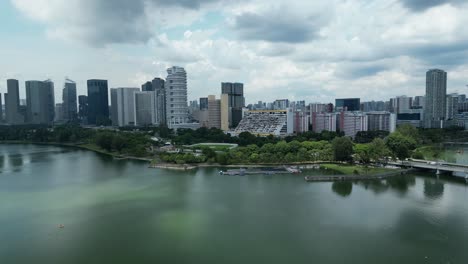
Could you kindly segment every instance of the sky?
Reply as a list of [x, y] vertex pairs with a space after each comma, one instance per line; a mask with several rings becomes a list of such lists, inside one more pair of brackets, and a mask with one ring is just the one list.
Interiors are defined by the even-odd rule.
[[20, 79], [21, 97], [25, 98], [24, 81], [52, 79], [55, 83], [56, 101], [60, 102], [63, 84], [66, 77], [77, 82], [78, 94], [86, 94], [86, 80], [95, 78], [108, 79], [110, 88], [123, 87], [140, 87], [143, 83], [156, 77], [167, 77], [166, 69], [171, 66], [181, 66], [187, 70], [189, 99], [194, 100], [211, 94], [220, 95], [221, 82], [243, 82], [247, 103], [285, 98], [310, 102], [334, 102], [335, 98], [360, 97], [362, 101], [384, 100], [401, 95], [415, 96], [425, 94], [425, 73], [428, 69], [439, 68], [448, 71], [448, 92], [468, 93], [468, 7], [464, 0], [331, 0], [325, 1], [297, 0], [170, 0], [0, 0], [0, 93], [6, 92], [6, 78]]

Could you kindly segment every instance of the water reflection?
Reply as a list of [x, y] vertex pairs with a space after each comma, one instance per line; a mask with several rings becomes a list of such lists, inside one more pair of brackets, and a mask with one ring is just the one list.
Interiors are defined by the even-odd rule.
[[5, 166], [5, 157], [6, 156], [2, 155], [0, 157], [0, 174]]
[[332, 190], [337, 194], [343, 197], [346, 197], [351, 195], [353, 186], [352, 182], [348, 181], [344, 181], [342, 182], [334, 182], [332, 185]]
[[411, 187], [415, 186], [416, 182], [416, 177], [411, 175], [406, 175], [402, 176], [391, 177], [384, 180], [373, 180], [359, 181], [355, 183], [361, 186], [367, 190], [371, 190], [375, 194], [380, 194], [385, 192], [390, 189], [397, 191], [399, 194], [404, 195], [408, 192]]
[[444, 190], [444, 185], [441, 181], [437, 180], [426, 179], [425, 181], [424, 179], [424, 195], [428, 198], [435, 199], [439, 199], [443, 196]]

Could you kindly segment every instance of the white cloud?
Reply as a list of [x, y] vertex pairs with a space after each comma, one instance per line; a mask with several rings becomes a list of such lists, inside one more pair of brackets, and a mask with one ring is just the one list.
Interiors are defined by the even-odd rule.
[[[108, 1], [114, 3], [111, 7], [104, 4], [106, 0], [12, 0], [16, 8], [28, 17], [45, 25], [49, 37], [69, 40], [68, 48], [79, 55], [71, 59], [66, 70], [80, 69], [77, 74], [82, 78], [103, 75], [118, 86], [139, 86], [146, 79], [166, 76], [165, 68], [174, 64], [183, 66], [188, 70], [190, 95], [193, 99], [210, 94], [219, 94], [221, 81], [239, 81], [245, 83], [248, 102], [288, 97], [298, 100], [303, 99], [310, 101], [333, 101], [334, 97], [359, 96], [366, 100], [386, 99], [402, 94], [415, 95], [424, 93], [424, 75], [427, 68], [442, 67], [449, 72], [449, 90], [461, 90], [467, 81], [468, 33], [465, 28], [468, 23], [468, 7], [456, 1], [429, 5], [415, 1], [403, 0], [399, 2], [392, 0], [366, 1], [350, 0], [312, 1], [290, 0], [225, 1], [221, 0], [190, 1], [182, 0], [171, 3], [162, 0]], [[225, 18], [222, 22], [209, 20], [204, 15], [214, 13]], [[103, 49], [91, 49], [72, 44], [76, 42], [88, 43]], [[99, 58], [100, 64], [90, 65], [85, 63], [86, 57]], [[64, 69], [50, 68], [48, 72], [56, 71], [62, 73]], [[18, 69], [8, 69], [9, 72], [20, 72], [19, 64]], [[180, 39], [174, 36], [174, 30], [179, 31]], [[54, 57], [54, 49], [47, 56]]]

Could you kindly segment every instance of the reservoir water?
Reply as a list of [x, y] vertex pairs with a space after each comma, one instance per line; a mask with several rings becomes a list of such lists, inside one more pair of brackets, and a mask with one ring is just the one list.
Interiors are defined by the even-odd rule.
[[182, 172], [151, 169], [143, 162], [117, 160], [91, 152], [50, 146], [24, 145], [0, 145], [0, 263], [201, 263], [206, 264], [237, 263], [384, 263], [468, 263], [468, 185], [454, 179], [421, 173], [378, 181], [335, 183], [306, 183], [301, 175], [287, 175], [232, 177], [218, 175], [218, 168]]

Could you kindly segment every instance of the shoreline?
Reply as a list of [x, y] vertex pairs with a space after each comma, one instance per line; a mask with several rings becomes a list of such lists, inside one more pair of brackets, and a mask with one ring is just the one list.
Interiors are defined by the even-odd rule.
[[[318, 165], [325, 164], [348, 165], [340, 162], [326, 161], [302, 162], [296, 163], [271, 163], [249, 164], [234, 164], [226, 165], [201, 163], [203, 164], [178, 164], [166, 163], [152, 164], [155, 159], [125, 156], [107, 152], [106, 151], [87, 146], [83, 143], [79, 144], [75, 144], [51, 142], [14, 141], [0, 141], [0, 144], [23, 144], [44, 145], [74, 148], [88, 151], [112, 157], [117, 160], [128, 160], [141, 161], [150, 163], [149, 168], [181, 171], [189, 171], [201, 168], [220, 168], [218, 167], [227, 168], [265, 168], [289, 166], [295, 166], [301, 169], [316, 169]], [[348, 177], [350, 181], [357, 176], [363, 177], [364, 175], [353, 175], [342, 174], [334, 176], [344, 177]], [[379, 173], [364, 176], [370, 178], [378, 179], [380, 173]], [[401, 170], [397, 169], [393, 170], [393, 172], [390, 168], [388, 173], [395, 174], [400, 174]], [[306, 179], [308, 176], [305, 176]]]

